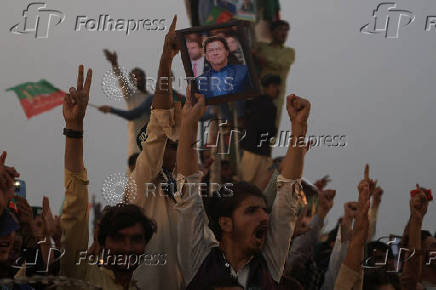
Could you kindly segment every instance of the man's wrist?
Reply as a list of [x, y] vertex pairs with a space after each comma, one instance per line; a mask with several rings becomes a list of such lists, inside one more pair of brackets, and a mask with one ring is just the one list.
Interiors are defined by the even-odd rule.
[[422, 226], [422, 219], [419, 217], [412, 215], [410, 219], [410, 222], [420, 227]]
[[79, 121], [67, 121], [66, 124], [65, 128], [70, 130], [79, 131], [83, 131], [83, 120]]
[[[191, 120], [187, 119], [182, 119], [181, 124], [181, 128], [189, 129], [191, 130], [195, 130], [198, 126], [198, 122], [196, 121]], [[196, 130], [195, 132], [197, 132]]]
[[292, 125], [292, 135], [295, 137], [304, 137], [306, 136], [307, 128], [307, 124], [294, 124], [296, 125]]
[[345, 217], [342, 219], [342, 225], [349, 227], [351, 227], [352, 223], [352, 218], [348, 217], [343, 216]]

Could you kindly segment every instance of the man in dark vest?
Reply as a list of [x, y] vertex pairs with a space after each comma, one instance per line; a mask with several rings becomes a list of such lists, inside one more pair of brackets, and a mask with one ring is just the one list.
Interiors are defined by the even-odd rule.
[[[198, 170], [197, 155], [193, 146], [197, 132], [197, 124], [205, 110], [204, 96], [195, 94], [196, 104], [189, 97], [183, 109], [180, 139], [177, 153], [178, 187], [181, 199], [176, 206], [178, 213], [177, 224], [178, 257], [186, 289], [200, 290], [205, 289], [276, 289], [283, 272], [284, 266], [295, 225], [298, 205], [301, 200], [301, 189], [300, 180], [303, 170], [304, 146], [299, 146], [296, 142], [291, 144], [283, 161], [281, 173], [278, 177], [277, 195], [270, 214], [266, 210], [266, 203], [261, 191], [257, 187], [243, 182], [224, 187], [214, 201], [208, 203], [209, 219], [206, 215], [200, 193], [201, 174]], [[305, 138], [310, 107], [309, 101], [291, 94], [287, 99], [287, 108], [292, 124], [292, 133], [295, 138]], [[208, 226], [208, 220], [214, 234]]]

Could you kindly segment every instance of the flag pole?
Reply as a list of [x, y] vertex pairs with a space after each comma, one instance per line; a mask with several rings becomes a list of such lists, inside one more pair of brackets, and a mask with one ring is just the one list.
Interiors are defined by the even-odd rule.
[[89, 106], [94, 108], [99, 109], [99, 106], [96, 105], [91, 103], [88, 103]]
[[[239, 139], [240, 137], [238, 133], [238, 136], [233, 138], [236, 158], [235, 157], [236, 165], [237, 175], [240, 180], [241, 180], [240, 160], [240, 152]], [[231, 130], [234, 132], [238, 132], [239, 134], [238, 118], [237, 109], [235, 103], [236, 102], [232, 102], [233, 119], [234, 129], [235, 127], [236, 131]]]

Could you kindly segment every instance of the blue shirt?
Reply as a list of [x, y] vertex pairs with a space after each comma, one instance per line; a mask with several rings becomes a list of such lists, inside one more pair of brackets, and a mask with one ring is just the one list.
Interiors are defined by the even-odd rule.
[[222, 95], [229, 94], [234, 94], [243, 92], [250, 87], [250, 82], [248, 73], [248, 69], [246, 65], [238, 65], [228, 64], [219, 71], [216, 71], [212, 68], [208, 71], [204, 73], [200, 76], [195, 79], [196, 83], [199, 93], [204, 94], [206, 99], [211, 98]]

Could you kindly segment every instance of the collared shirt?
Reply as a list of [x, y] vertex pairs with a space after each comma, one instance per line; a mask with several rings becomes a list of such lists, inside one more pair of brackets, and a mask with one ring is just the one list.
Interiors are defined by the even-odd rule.
[[[86, 281], [94, 285], [110, 290], [123, 290], [124, 286], [117, 283], [113, 272], [109, 269], [95, 265], [84, 259], [88, 246], [89, 231], [88, 190], [88, 183], [86, 168], [79, 172], [71, 172], [65, 168], [65, 198], [61, 220], [61, 226], [63, 230], [62, 241], [62, 245], [65, 250], [64, 256], [60, 259], [62, 275]], [[132, 290], [137, 288], [133, 279], [129, 285], [128, 289]]]
[[240, 93], [245, 91], [249, 88], [250, 84], [249, 78], [248, 69], [246, 65], [236, 65], [228, 64], [220, 70], [216, 71], [212, 68], [208, 71], [202, 74], [200, 77], [196, 78], [196, 84], [199, 92], [205, 95], [206, 99], [222, 95], [229, 94], [233, 94]]
[[[182, 201], [177, 204], [178, 217], [177, 218], [179, 239], [178, 254], [184, 279], [187, 285], [193, 280], [204, 261], [210, 253], [213, 248], [219, 246], [213, 233], [208, 226], [208, 219], [204, 209], [202, 200], [200, 194], [200, 187], [198, 184], [201, 179], [201, 173], [186, 177], [186, 182], [190, 184], [189, 191], [184, 192], [182, 196]], [[300, 186], [296, 185], [301, 181], [286, 179], [279, 174], [278, 179], [278, 190], [276, 198], [272, 207], [266, 241], [262, 251], [262, 255], [266, 262], [269, 271], [273, 280], [278, 282], [283, 274], [284, 267], [296, 221]], [[245, 270], [240, 270], [237, 274], [239, 282], [246, 282], [245, 275]], [[178, 184], [178, 192], [183, 192], [183, 182]], [[176, 180], [184, 180], [184, 176], [178, 176]], [[241, 285], [246, 288], [246, 284]]]
[[363, 275], [363, 271], [361, 271], [357, 272], [350, 268], [345, 264], [342, 264], [339, 273], [335, 282], [335, 285], [334, 289], [337, 290], [355, 290], [362, 289]]
[[172, 199], [164, 194], [160, 189], [160, 183], [166, 182], [161, 179], [161, 172], [166, 144], [168, 138], [174, 141], [178, 139], [179, 131], [181, 106], [179, 102], [175, 102], [175, 108], [167, 110], [153, 109], [151, 113], [150, 120], [147, 127], [147, 139], [141, 144], [143, 149], [137, 159], [136, 166], [132, 176], [134, 176], [137, 187], [136, 198], [133, 203], [142, 208], [146, 216], [155, 220], [157, 227], [157, 231], [147, 245], [147, 251], [152, 253], [166, 255], [166, 265], [152, 266], [140, 265], [135, 271], [133, 276], [138, 282], [140, 289], [150, 289], [154, 290], [165, 289], [177, 290], [182, 288], [183, 284], [180, 267], [177, 261], [177, 219], [174, 208], [174, 203]]
[[333, 290], [335, 286], [335, 282], [336, 280], [347, 253], [350, 241], [342, 241], [343, 237], [342, 236], [342, 225], [338, 226], [337, 234], [335, 244], [331, 253], [329, 262], [328, 269], [324, 276], [324, 280], [323, 284], [321, 288], [323, 290]]
[[204, 70], [205, 61], [204, 56], [202, 56], [198, 59], [196, 60], [192, 60], [191, 59], [192, 69], [194, 73], [194, 77], [197, 77], [203, 74]]

